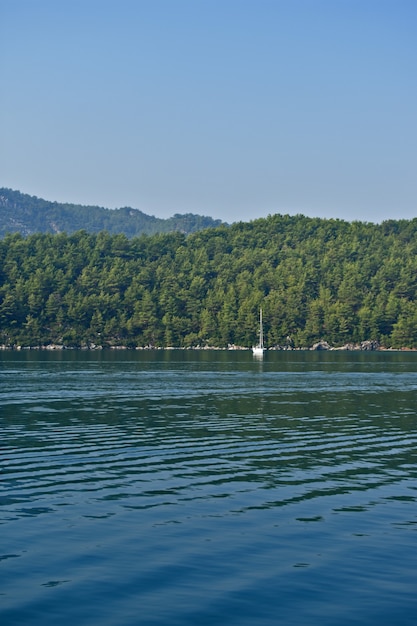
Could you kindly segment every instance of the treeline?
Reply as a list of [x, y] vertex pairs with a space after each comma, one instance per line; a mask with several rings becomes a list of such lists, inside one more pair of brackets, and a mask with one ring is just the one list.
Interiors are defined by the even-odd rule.
[[91, 234], [81, 231], [71, 235], [36, 234], [25, 238], [19, 234], [10, 234], [0, 241], [0, 343], [7, 345], [40, 345], [53, 342], [71, 346], [89, 345], [164, 346], [250, 346], [256, 341], [258, 310], [262, 305], [267, 346], [307, 347], [322, 339], [336, 346], [373, 339], [388, 347], [417, 347], [417, 219], [373, 224], [275, 215], [264, 219], [206, 230], [188, 236], [178, 233], [164, 234], [128, 239], [125, 235]]
[[27, 236], [36, 233], [58, 233], [63, 232], [72, 233], [82, 229], [93, 234], [105, 230], [113, 234], [123, 233], [130, 237], [146, 234], [177, 231], [188, 234], [205, 228], [219, 226], [222, 222], [209, 217], [188, 213], [182, 215], [178, 214], [166, 219], [158, 218], [146, 214], [139, 210], [127, 207], [112, 210], [97, 206], [86, 206], [73, 204], [53, 202], [6, 188], [0, 188], [0, 236], [13, 232], [19, 232]]

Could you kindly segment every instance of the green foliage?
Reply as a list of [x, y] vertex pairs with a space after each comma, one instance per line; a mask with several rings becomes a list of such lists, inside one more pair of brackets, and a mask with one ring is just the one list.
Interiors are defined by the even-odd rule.
[[163, 346], [226, 346], [230, 343], [249, 347], [256, 341], [258, 310], [263, 307], [266, 345], [306, 347], [321, 339], [337, 346], [371, 339], [392, 347], [417, 347], [417, 220], [375, 224], [274, 215], [264, 219], [199, 231], [188, 236], [175, 232], [129, 238], [123, 234], [76, 232], [69, 235], [36, 234], [25, 237], [18, 233], [8, 234], [0, 242], [0, 345], [42, 345], [54, 342], [72, 346], [92, 345]]
[[5, 188], [0, 188], [0, 236], [14, 232], [19, 232], [25, 235], [37, 233], [58, 233], [62, 232], [71, 233], [82, 230], [92, 233], [106, 231], [113, 234], [122, 233], [128, 237], [165, 232], [179, 231], [188, 234], [209, 227], [214, 227], [221, 224], [221, 220], [215, 220], [209, 217], [191, 214], [180, 215], [176, 213], [172, 218], [162, 219], [147, 215], [139, 210], [128, 207], [112, 210], [96, 206], [85, 206], [52, 202]]

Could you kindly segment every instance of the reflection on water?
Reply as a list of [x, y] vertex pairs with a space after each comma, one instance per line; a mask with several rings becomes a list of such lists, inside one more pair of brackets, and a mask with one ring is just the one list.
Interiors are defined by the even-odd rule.
[[3, 537], [0, 558], [0, 615], [4, 626], [15, 624], [209, 624], [414, 624], [416, 607], [416, 423], [417, 355], [396, 353], [267, 353], [262, 361], [254, 360], [251, 353], [162, 351], [141, 353], [69, 352], [57, 353], [1, 353], [0, 387], [2, 447], [1, 452], [0, 523]]

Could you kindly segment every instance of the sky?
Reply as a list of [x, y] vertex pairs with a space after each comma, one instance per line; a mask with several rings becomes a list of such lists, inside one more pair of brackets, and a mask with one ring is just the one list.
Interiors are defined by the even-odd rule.
[[276, 213], [377, 222], [417, 216], [417, 0], [0, 0], [0, 185], [49, 200], [114, 208], [129, 206], [164, 219], [176, 213], [198, 213], [229, 222], [254, 219]]

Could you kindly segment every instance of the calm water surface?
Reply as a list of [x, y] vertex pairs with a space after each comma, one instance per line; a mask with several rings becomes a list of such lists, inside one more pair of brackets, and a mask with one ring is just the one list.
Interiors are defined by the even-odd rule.
[[4, 626], [254, 625], [343, 626], [352, 624], [401, 626], [417, 624], [417, 353], [267, 353], [261, 363], [248, 352], [87, 352], [38, 353], [30, 351], [0, 353], [0, 426], [1, 430], [0, 519], [0, 623]]

